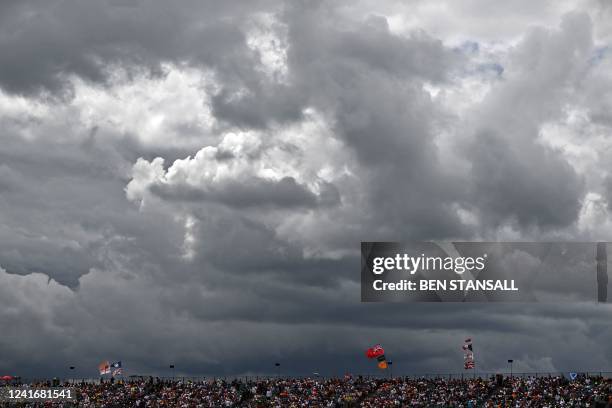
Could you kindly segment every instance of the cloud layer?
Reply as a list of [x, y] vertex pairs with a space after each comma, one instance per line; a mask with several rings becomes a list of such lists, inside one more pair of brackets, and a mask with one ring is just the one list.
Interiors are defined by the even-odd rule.
[[485, 240], [610, 240], [612, 199], [609, 134], [612, 127], [611, 9], [600, 1], [518, 2], [491, 10], [484, 1], [393, 2], [195, 1], [176, 7], [162, 1], [90, 2], [57, 0], [3, 2], [0, 7], [0, 276], [1, 372], [29, 375], [64, 375], [68, 365], [77, 365], [77, 375], [93, 376], [99, 359], [120, 358], [130, 373], [162, 373], [171, 362], [181, 374], [269, 374], [278, 360], [287, 374], [370, 372], [361, 352], [376, 341], [385, 344], [400, 373], [460, 371], [462, 338], [473, 336], [481, 370], [504, 369], [507, 358], [515, 358], [515, 370], [612, 369], [610, 308], [604, 305], [376, 305], [359, 303], [359, 242], [444, 239]]

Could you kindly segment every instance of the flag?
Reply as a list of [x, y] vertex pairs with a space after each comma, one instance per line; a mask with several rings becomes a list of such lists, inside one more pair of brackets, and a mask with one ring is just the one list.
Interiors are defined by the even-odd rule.
[[112, 375], [113, 377], [121, 375], [123, 375], [123, 371], [122, 368], [117, 368], [112, 371]]
[[381, 355], [384, 355], [384, 350], [380, 344], [378, 344], [366, 350], [366, 356], [371, 359], [371, 358], [375, 358]]
[[121, 368], [122, 366], [122, 365], [121, 361], [117, 361], [119, 362], [115, 362], [111, 364], [110, 365], [111, 368]]
[[373, 349], [374, 353], [380, 355], [380, 354], [384, 354], [384, 350], [382, 346], [380, 344], [376, 344], [372, 349]]
[[388, 366], [385, 355], [384, 354], [377, 357], [378, 364], [378, 368], [383, 369], [387, 369], [388, 367]]
[[100, 375], [109, 374], [111, 373], [110, 365], [108, 361], [104, 361], [98, 365]]
[[475, 367], [474, 355], [473, 351], [472, 340], [471, 338], [467, 338], [464, 342], [463, 348], [464, 354], [464, 369], [474, 369]]
[[366, 356], [370, 359], [376, 358], [378, 362], [378, 367], [381, 369], [385, 369], [387, 368], [387, 364], [386, 359], [384, 354], [385, 352], [383, 348], [380, 344], [376, 344], [376, 345], [370, 348], [366, 351]]

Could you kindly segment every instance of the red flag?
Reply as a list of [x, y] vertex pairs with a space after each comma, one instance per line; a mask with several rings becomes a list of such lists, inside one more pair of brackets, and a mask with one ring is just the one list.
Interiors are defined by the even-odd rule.
[[100, 375], [109, 374], [111, 373], [110, 363], [108, 361], [104, 361], [98, 365]]

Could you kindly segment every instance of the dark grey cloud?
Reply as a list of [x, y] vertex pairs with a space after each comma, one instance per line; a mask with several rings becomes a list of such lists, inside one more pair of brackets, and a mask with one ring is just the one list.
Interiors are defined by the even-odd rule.
[[287, 122], [299, 120], [302, 116], [302, 110], [306, 102], [300, 94], [293, 89], [281, 84], [268, 84], [264, 86], [256, 84], [249, 87], [250, 93], [236, 97], [235, 92], [229, 87], [222, 90], [212, 97], [212, 109], [217, 118], [233, 125], [250, 128], [265, 128], [270, 122]]
[[[515, 358], [517, 370], [580, 370], [612, 365], [608, 308], [604, 305], [416, 305], [408, 310], [400, 305], [359, 303], [359, 242], [363, 240], [440, 239], [545, 239], [555, 232], [570, 240], [608, 232], [608, 213], [596, 213], [586, 204], [594, 194], [608, 206], [606, 119], [609, 54], [600, 52], [602, 15], [578, 11], [534, 29], [522, 27], [494, 45], [484, 38], [464, 38], [464, 30], [442, 39], [424, 30], [402, 28], [406, 16], [388, 14], [395, 4], [254, 1], [165, 3], [159, 1], [57, 2], [2, 2], [0, 6], [0, 302], [1, 349], [0, 372], [62, 376], [67, 365], [76, 364], [79, 375], [90, 376], [101, 359], [122, 359], [130, 373], [162, 373], [171, 361], [180, 373], [208, 375], [270, 373], [278, 360], [285, 374], [372, 372], [362, 352], [374, 342], [384, 343], [399, 372], [459, 371], [463, 336], [473, 336], [481, 370], [504, 369], [506, 358]], [[460, 47], [469, 40], [478, 47]]]
[[[162, 184], [151, 185], [152, 192], [168, 200], [175, 199], [193, 201], [202, 201], [209, 200], [223, 203], [231, 207], [240, 208], [255, 206], [304, 207], [312, 207], [317, 205], [318, 197], [304, 186], [300, 185], [293, 177], [285, 177], [277, 181], [273, 181], [255, 177], [240, 181], [230, 181], [209, 191], [204, 191], [187, 186], [169, 186]], [[333, 189], [333, 184], [327, 188]], [[334, 195], [333, 190], [328, 193]]]
[[48, 1], [29, 1], [5, 5], [2, 21], [0, 84], [6, 91], [27, 94], [46, 92], [66, 96], [72, 92], [68, 76], [76, 75], [86, 80], [106, 84], [115, 66], [130, 71], [146, 70], [154, 74], [163, 75], [163, 62], [191, 63], [212, 68], [223, 78], [249, 82], [256, 79], [251, 68], [257, 61], [257, 56], [246, 47], [241, 26], [246, 15], [261, 8], [262, 2], [251, 2], [247, 5], [232, 1], [221, 4], [213, 1], [201, 2], [193, 1], [180, 7], [157, 1], [134, 1], [128, 6], [114, 2], [82, 2], [66, 0]]
[[476, 125], [473, 141], [462, 147], [471, 163], [471, 180], [474, 184], [472, 195], [478, 209], [487, 220], [484, 226], [515, 222], [525, 227], [532, 226], [543, 228], [562, 228], [573, 224], [577, 221], [585, 191], [585, 181], [563, 155], [562, 151], [543, 144], [539, 138], [542, 125], [563, 116], [563, 112], [581, 86], [593, 48], [592, 22], [586, 13], [573, 13], [565, 16], [558, 29], [534, 29], [512, 50], [509, 65], [512, 69], [504, 81], [495, 87], [483, 101], [479, 121]]
[[525, 226], [535, 225], [543, 227], [561, 227], [571, 225], [575, 222], [579, 214], [584, 188], [584, 183], [571, 166], [554, 151], [534, 144], [529, 148], [514, 146], [498, 135], [484, 131], [477, 135], [470, 154], [473, 161], [472, 173], [475, 186], [474, 195], [479, 208], [489, 217], [487, 225], [502, 224], [509, 221], [518, 223]]
[[[449, 81], [464, 57], [422, 32], [417, 32], [406, 38], [392, 34], [385, 18], [371, 16], [347, 26], [335, 23], [335, 10], [322, 4], [312, 8], [299, 3], [286, 11], [286, 17], [290, 23], [289, 36], [291, 43], [288, 62], [303, 92], [309, 94], [313, 104], [333, 117], [334, 131], [356, 155], [362, 166], [365, 194], [368, 199], [364, 229], [373, 235], [380, 224], [392, 229], [384, 235], [377, 235], [380, 239], [460, 235], [462, 231], [457, 219], [447, 207], [457, 194], [452, 175], [444, 174], [444, 169], [438, 158], [435, 143], [436, 122], [443, 114], [422, 88], [425, 83], [437, 83]], [[410, 228], [403, 227], [409, 219]], [[393, 225], [402, 229], [393, 231]]]

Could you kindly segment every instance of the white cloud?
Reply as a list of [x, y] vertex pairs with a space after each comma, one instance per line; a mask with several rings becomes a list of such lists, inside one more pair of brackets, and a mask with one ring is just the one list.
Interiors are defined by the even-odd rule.
[[119, 135], [133, 135], [143, 146], [170, 148], [194, 148], [206, 141], [213, 141], [216, 122], [211, 112], [208, 91], [214, 90], [214, 78], [205, 71], [166, 63], [163, 67], [165, 75], [152, 77], [143, 73], [129, 79], [121, 69], [116, 69], [112, 88], [89, 83], [77, 78], [73, 78], [75, 96], [69, 104], [78, 114], [83, 126], [91, 128], [98, 126], [111, 129]]

